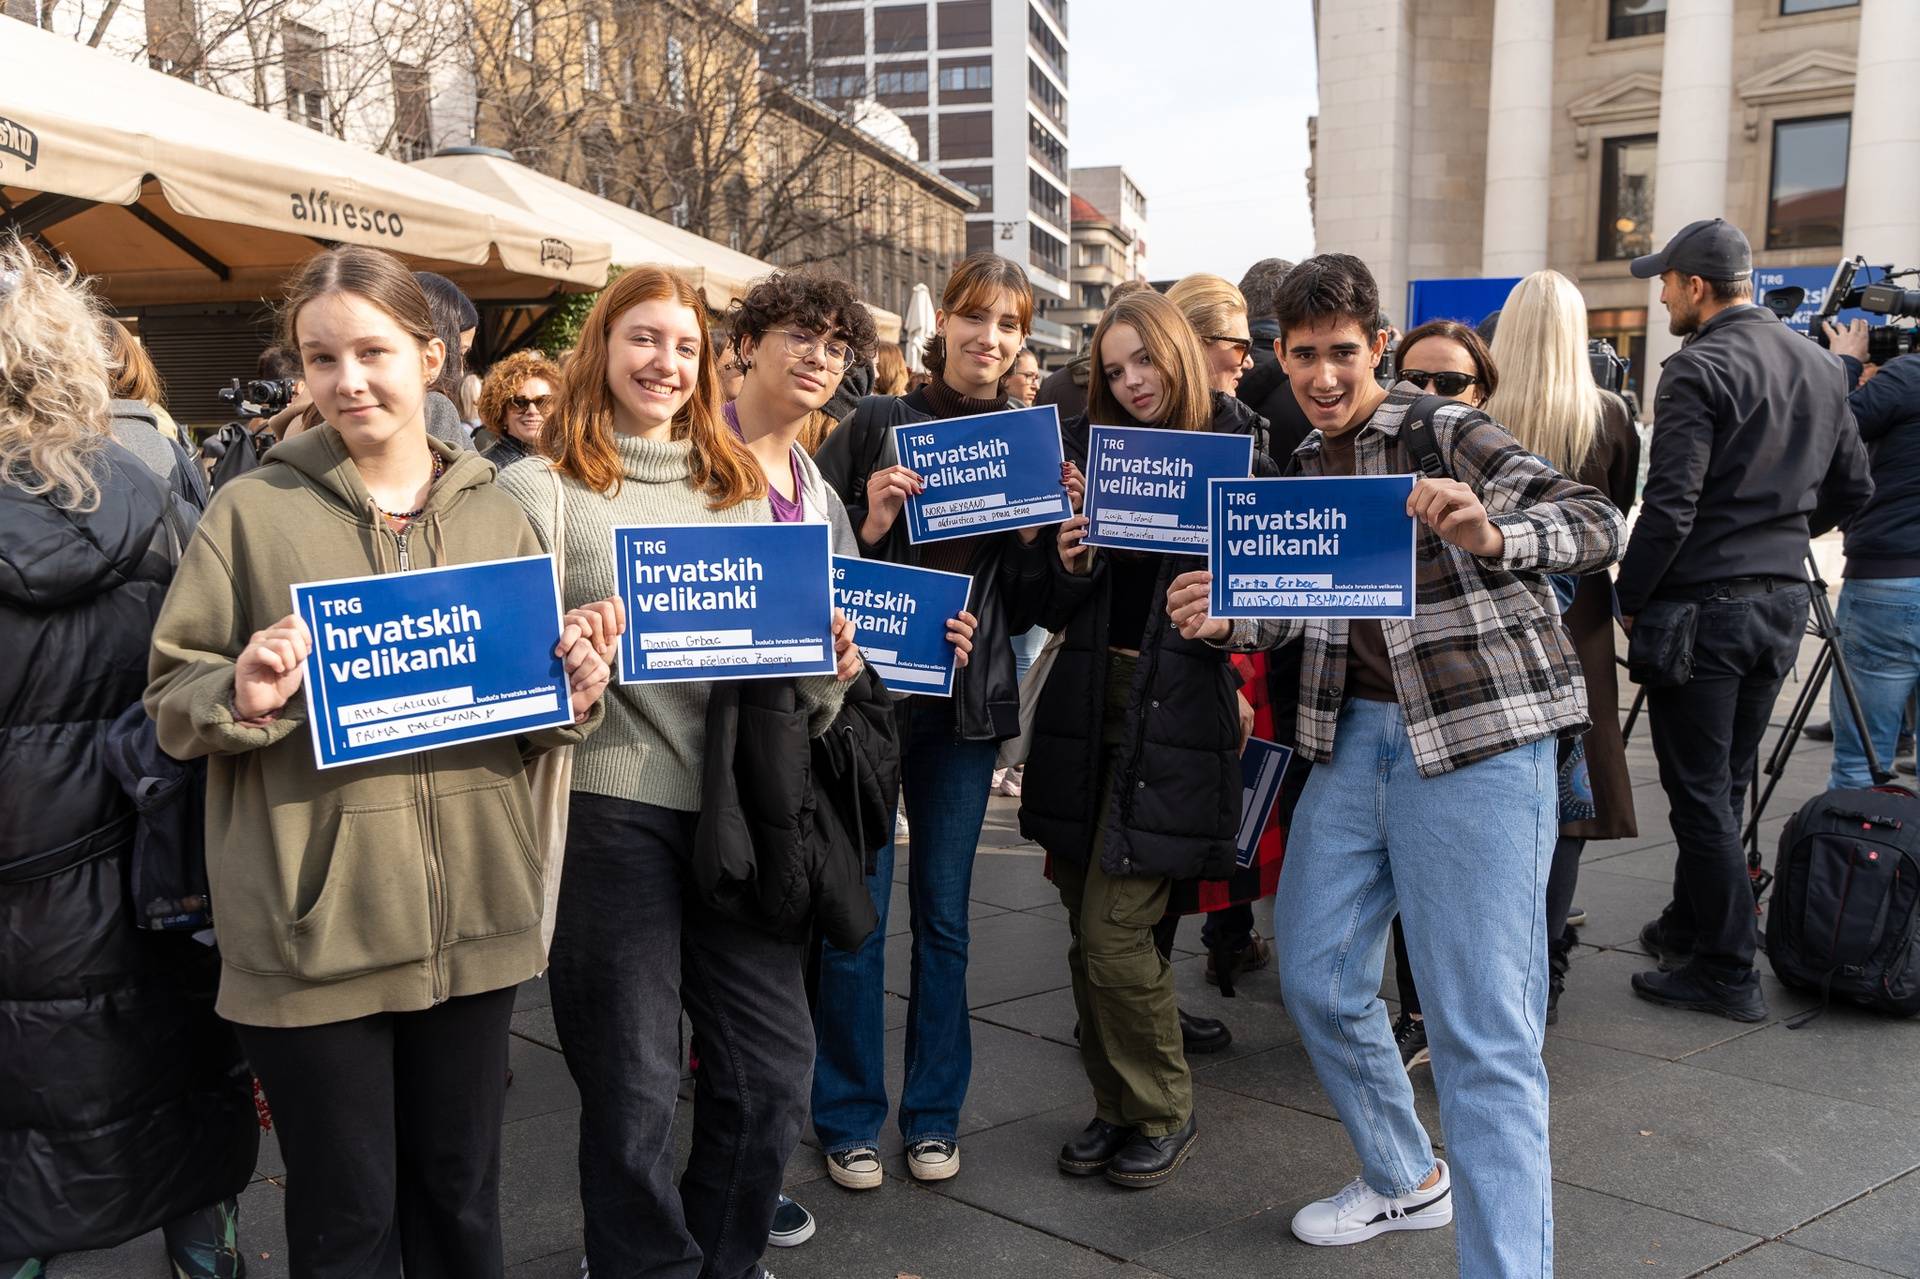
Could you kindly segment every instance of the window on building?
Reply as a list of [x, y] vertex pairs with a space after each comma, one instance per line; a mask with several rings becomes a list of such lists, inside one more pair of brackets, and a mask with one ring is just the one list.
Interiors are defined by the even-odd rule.
[[790, 29], [771, 34], [762, 53], [762, 67], [780, 83], [791, 84], [801, 81], [804, 77], [807, 65], [807, 32], [803, 29]]
[[1028, 11], [1030, 40], [1064, 78], [1067, 72], [1067, 52], [1037, 9], [1029, 7]]
[[1030, 152], [1055, 174], [1063, 178], [1068, 176], [1066, 147], [1036, 118], [1029, 115], [1029, 130]]
[[1029, 245], [1032, 260], [1034, 264], [1056, 276], [1063, 277], [1067, 275], [1068, 245], [1053, 234], [1036, 225], [1029, 224]]
[[816, 71], [814, 78], [814, 95], [823, 101], [837, 102], [866, 96], [866, 77], [859, 68], [848, 68], [841, 70], [828, 69]]
[[991, 10], [989, 0], [947, 0], [938, 7], [939, 45], [943, 50], [987, 46], [991, 44]]
[[324, 131], [328, 128], [328, 110], [326, 92], [325, 42], [320, 32], [293, 22], [283, 22], [281, 27], [287, 110], [290, 118], [315, 130]]
[[902, 63], [898, 64], [882, 64], [876, 67], [874, 78], [874, 94], [882, 103], [890, 106], [903, 105], [925, 105], [928, 101], [930, 77], [925, 63]]
[[[145, 11], [148, 62], [153, 69], [190, 78], [200, 61], [197, 35], [199, 26], [194, 0], [147, 0]], [[8, 13], [31, 21], [32, 14], [14, 14], [10, 3]]]
[[849, 57], [864, 56], [866, 52], [865, 13], [861, 10], [841, 10], [816, 13], [813, 17], [813, 53], [815, 58]]
[[943, 103], [952, 103], [991, 100], [992, 80], [992, 65], [989, 57], [943, 59], [940, 64], [940, 90]]
[[1068, 208], [1068, 197], [1051, 181], [1037, 172], [1029, 169], [1029, 191], [1032, 208], [1039, 211], [1058, 224], [1066, 224]]
[[1599, 213], [1598, 260], [1617, 260], [1651, 253], [1656, 149], [1655, 134], [1607, 139], [1603, 146]]
[[902, 7], [873, 9], [874, 37], [874, 52], [879, 55], [904, 52], [924, 52], [928, 46], [927, 11], [923, 4]]
[[990, 212], [993, 207], [993, 171], [989, 168], [946, 169], [941, 175], [971, 192], [980, 200], [976, 212]]
[[977, 253], [994, 251], [994, 225], [990, 220], [968, 221], [966, 225], [965, 252], [969, 255]]
[[1081, 303], [1084, 308], [1090, 310], [1104, 310], [1107, 299], [1107, 288], [1104, 284], [1084, 283], [1080, 285]]
[[598, 93], [603, 87], [603, 53], [601, 20], [597, 17], [588, 17], [583, 26], [583, 86], [587, 92]]
[[1766, 246], [1770, 249], [1833, 245], [1841, 243], [1845, 204], [1851, 116], [1837, 116], [1777, 122], [1774, 131]]
[[689, 97], [686, 59], [684, 46], [678, 37], [669, 35], [667, 39], [665, 49], [666, 79], [670, 102], [677, 107], [686, 107]]
[[623, 56], [620, 66], [620, 91], [622, 101], [629, 106], [636, 103], [638, 91], [638, 83], [636, 58], [631, 52]]
[[1780, 11], [1781, 15], [1790, 15], [1859, 6], [1860, 0], [1781, 0]]
[[992, 114], [988, 112], [950, 113], [940, 115], [939, 152], [941, 159], [988, 157], [992, 155]]
[[535, 16], [530, 2], [514, 11], [509, 23], [509, 45], [512, 56], [523, 61], [532, 61], [535, 53]]
[[433, 153], [431, 118], [431, 78], [424, 68], [397, 61], [391, 64], [395, 108], [392, 153], [406, 163], [425, 158]]
[[758, 7], [759, 22], [762, 27], [789, 26], [804, 22], [806, 6], [806, 0], [760, 0]]
[[1609, 0], [1607, 36], [1610, 40], [1663, 33], [1665, 29], [1668, 0]]
[[1065, 127], [1067, 119], [1067, 98], [1035, 61], [1028, 62], [1030, 97], [1056, 122]]

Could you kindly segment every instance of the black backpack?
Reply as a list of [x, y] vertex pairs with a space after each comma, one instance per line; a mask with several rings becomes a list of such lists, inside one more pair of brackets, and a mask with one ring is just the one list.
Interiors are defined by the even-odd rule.
[[228, 422], [203, 448], [203, 453], [214, 456], [210, 476], [211, 488], [216, 491], [229, 480], [257, 468], [262, 457], [276, 442], [271, 430], [252, 431], [244, 421]]
[[1810, 799], [1785, 826], [1780, 838], [1766, 928], [1767, 952], [1777, 978], [1791, 987], [1820, 992], [1824, 1004], [1787, 1023], [1803, 1026], [1835, 998], [1902, 1017], [1920, 1012], [1920, 953], [1916, 953], [1916, 925], [1920, 925], [1920, 798], [1901, 788], [1833, 790]]

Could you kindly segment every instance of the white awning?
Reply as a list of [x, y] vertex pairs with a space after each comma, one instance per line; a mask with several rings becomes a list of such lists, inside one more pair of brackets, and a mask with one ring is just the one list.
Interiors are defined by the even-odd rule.
[[443, 271], [477, 300], [532, 301], [603, 285], [611, 256], [607, 242], [298, 124], [24, 23], [0, 21], [0, 225], [38, 234], [102, 282], [107, 296], [120, 307], [278, 297], [290, 271], [325, 242], [370, 245], [399, 253], [414, 267]]

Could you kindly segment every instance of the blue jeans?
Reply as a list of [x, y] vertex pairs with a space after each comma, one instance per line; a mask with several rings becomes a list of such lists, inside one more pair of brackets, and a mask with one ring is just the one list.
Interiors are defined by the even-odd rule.
[[1352, 699], [1340, 713], [1332, 762], [1315, 766], [1298, 807], [1276, 898], [1275, 931], [1285, 1005], [1361, 1159], [1364, 1179], [1380, 1194], [1406, 1195], [1436, 1166], [1378, 991], [1391, 920], [1398, 909], [1420, 987], [1454, 1178], [1460, 1274], [1475, 1279], [1551, 1275], [1552, 1237], [1547, 1076], [1541, 1059], [1547, 979], [1542, 910], [1558, 822], [1555, 743], [1547, 739], [1430, 779], [1417, 772], [1398, 705]]
[[1049, 632], [1037, 626], [1028, 631], [1011, 637], [1016, 667], [1016, 681], [1023, 680], [1034, 661], [1050, 637]]
[[[911, 979], [899, 1128], [907, 1143], [929, 1138], [956, 1140], [960, 1109], [971, 1077], [971, 1045], [966, 986], [969, 884], [997, 749], [996, 743], [955, 740], [950, 708], [937, 702], [915, 698], [903, 754], [903, 791], [911, 832], [908, 890], [912, 922]], [[812, 1095], [812, 1117], [823, 1150], [830, 1154], [876, 1143], [888, 1109], [884, 1038], [885, 1000], [884, 966], [895, 847], [891, 839], [878, 855], [868, 886], [879, 915], [879, 927], [855, 953], [823, 944], [816, 1016], [817, 1053]]]
[[[1891, 769], [1908, 701], [1920, 687], [1920, 578], [1850, 579], [1843, 584], [1836, 616], [1844, 654], [1881, 768]], [[1830, 681], [1831, 716], [1834, 732], [1834, 757], [1829, 788], [1863, 788], [1873, 785], [1860, 736], [1836, 678]]]

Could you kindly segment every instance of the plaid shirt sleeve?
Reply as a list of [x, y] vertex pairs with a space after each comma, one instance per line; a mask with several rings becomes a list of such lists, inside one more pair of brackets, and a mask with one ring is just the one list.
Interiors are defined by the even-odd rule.
[[1625, 519], [1604, 493], [1566, 478], [1548, 463], [1521, 447], [1511, 434], [1481, 414], [1461, 413], [1452, 435], [1452, 462], [1455, 475], [1478, 495], [1505, 541], [1500, 556], [1483, 558], [1491, 568], [1546, 573], [1585, 573], [1599, 571], [1617, 562], [1625, 548]]

